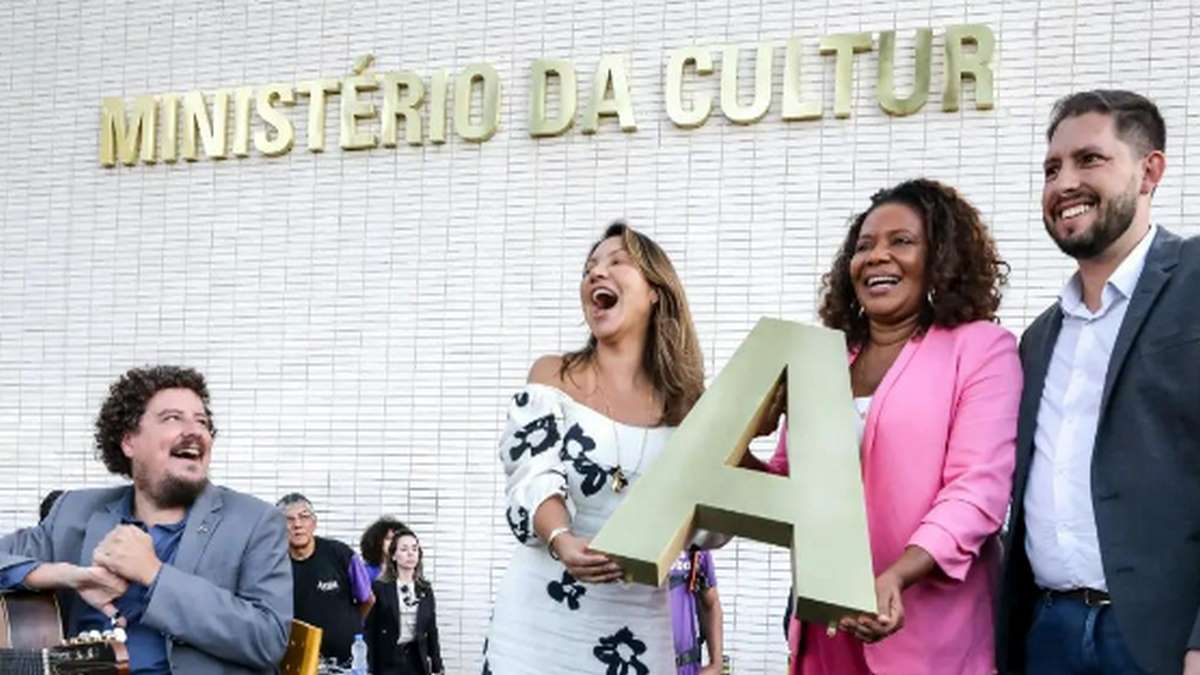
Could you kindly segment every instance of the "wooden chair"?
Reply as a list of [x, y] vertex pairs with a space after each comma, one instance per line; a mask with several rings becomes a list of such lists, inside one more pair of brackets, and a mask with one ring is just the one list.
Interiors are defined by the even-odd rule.
[[284, 675], [317, 675], [320, 659], [320, 652], [323, 630], [305, 622], [294, 619], [291, 624], [289, 642], [283, 658], [280, 664], [280, 672]]

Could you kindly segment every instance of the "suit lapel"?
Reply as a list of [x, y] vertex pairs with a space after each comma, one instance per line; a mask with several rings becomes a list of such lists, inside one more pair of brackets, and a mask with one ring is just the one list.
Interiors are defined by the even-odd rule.
[[106, 535], [121, 523], [122, 502], [131, 497], [132, 488], [130, 487], [91, 515], [87, 524], [81, 550], [81, 565], [86, 566], [92, 565], [95, 548]]
[[173, 565], [181, 571], [190, 574], [194, 574], [200, 558], [208, 544], [221, 518], [222, 499], [218, 488], [210, 483], [196, 500], [189, 513], [187, 522]]
[[385, 584], [383, 593], [384, 607], [387, 611], [387, 614], [396, 625], [397, 634], [398, 634], [400, 617], [400, 601], [398, 588], [394, 580]]
[[417, 623], [415, 631], [418, 636], [424, 636], [425, 632], [425, 627], [430, 621], [430, 614], [432, 607], [428, 592], [422, 596], [418, 608], [417, 619]]
[[1023, 494], [1025, 483], [1034, 449], [1034, 437], [1041, 400], [1050, 363], [1063, 322], [1063, 316], [1059, 304], [1055, 303], [1044, 315], [1046, 320], [1043, 325], [1026, 333], [1028, 345], [1023, 355], [1024, 381], [1019, 413], [1019, 426], [1017, 452], [1017, 468], [1016, 485], [1018, 489], [1018, 498]]
[[1180, 239], [1166, 230], [1160, 230], [1148, 253], [1141, 276], [1129, 301], [1129, 306], [1117, 336], [1109, 362], [1100, 407], [1100, 413], [1103, 417], [1116, 380], [1119, 376], [1133, 343], [1144, 324], [1178, 260]]
[[[902, 373], [906, 369], [925, 341], [933, 331], [938, 331], [937, 327], [931, 327], [926, 335], [910, 339], [905, 345], [885, 374], [875, 391], [872, 395], [864, 428], [861, 463], [865, 466], [871, 454], [878, 425], [878, 417], [892, 389]], [[858, 355], [854, 354], [851, 360], [851, 364]]]

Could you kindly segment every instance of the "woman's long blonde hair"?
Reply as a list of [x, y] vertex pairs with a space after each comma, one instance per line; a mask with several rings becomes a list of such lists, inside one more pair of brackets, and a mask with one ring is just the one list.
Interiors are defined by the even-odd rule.
[[[661, 423], [674, 426], [680, 423], [704, 391], [704, 367], [699, 342], [681, 280], [667, 255], [656, 242], [618, 220], [608, 227], [601, 238], [590, 247], [589, 257], [604, 240], [618, 236], [632, 260], [658, 295], [658, 301], [652, 305], [647, 337], [641, 367], [664, 402]], [[563, 355], [559, 376], [566, 379], [570, 371], [591, 362], [595, 357], [597, 341], [593, 334], [584, 347]]]

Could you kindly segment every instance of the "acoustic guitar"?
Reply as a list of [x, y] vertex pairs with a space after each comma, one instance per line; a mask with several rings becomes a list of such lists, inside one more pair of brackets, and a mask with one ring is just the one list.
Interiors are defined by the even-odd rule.
[[62, 644], [62, 626], [57, 600], [52, 593], [6, 592], [0, 594], [0, 675], [129, 675], [128, 655], [121, 634], [89, 632]]
[[24, 591], [0, 592], [0, 648], [36, 649], [61, 644], [64, 640], [62, 629], [61, 614], [56, 596], [52, 593], [39, 593]]

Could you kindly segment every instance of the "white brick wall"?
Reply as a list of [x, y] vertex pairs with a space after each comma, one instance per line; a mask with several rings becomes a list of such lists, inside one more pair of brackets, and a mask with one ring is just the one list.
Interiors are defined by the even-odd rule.
[[[982, 209], [1014, 271], [1002, 318], [1016, 332], [1051, 301], [1070, 267], [1042, 233], [1038, 206], [1043, 129], [1050, 103], [1069, 90], [1099, 86], [1125, 86], [1152, 95], [1169, 121], [1168, 174], [1155, 199], [1155, 219], [1179, 232], [1198, 233], [1200, 137], [1188, 132], [1200, 119], [1200, 87], [1190, 64], [1200, 61], [1200, 12], [1186, 0], [1116, 3], [899, 1], [819, 3], [632, 0], [543, 6], [531, 1], [134, 3], [9, 0], [0, 11], [0, 468], [0, 532], [31, 522], [45, 490], [110, 481], [90, 450], [90, 423], [111, 378], [129, 366], [151, 362], [191, 363], [209, 375], [222, 431], [213, 467], [219, 481], [269, 499], [298, 488], [318, 503], [323, 534], [355, 542], [362, 527], [383, 511], [400, 515], [423, 534], [437, 591], [448, 672], [475, 672], [492, 594], [512, 547], [501, 513], [501, 471], [493, 456], [504, 403], [536, 355], [575, 347], [585, 338], [574, 289], [586, 246], [612, 218], [625, 217], [660, 240], [681, 270], [695, 312], [710, 373], [716, 372], [760, 314], [811, 320], [816, 290], [849, 216], [876, 188], [923, 174], [955, 184]], [[318, 156], [303, 150], [304, 101], [288, 114], [297, 123], [298, 149], [283, 157], [101, 169], [96, 162], [99, 98], [343, 76], [366, 51], [377, 55], [377, 70], [451, 68], [487, 60], [504, 79], [501, 129], [491, 141], [346, 153], [336, 148], [336, 102], [330, 106], [330, 150]], [[686, 45], [745, 44], [741, 73], [750, 76], [752, 43], [795, 35], [805, 40], [806, 80], [824, 91], [826, 120], [785, 124], [780, 119], [781, 64], [776, 66], [774, 104], [762, 123], [736, 128], [715, 113], [704, 128], [683, 132], [668, 122], [662, 96], [666, 49]], [[528, 64], [540, 56], [572, 59], [585, 95], [599, 56], [627, 53], [639, 131], [626, 136], [608, 120], [597, 135], [533, 140], [525, 133]], [[784, 654], [778, 626], [789, 573], [785, 554], [754, 544], [736, 544], [717, 556], [730, 648], [738, 673], [781, 672]], [[934, 28], [933, 92], [925, 111], [891, 120], [873, 104], [875, 54], [858, 57], [853, 118], [832, 119], [832, 61], [815, 55], [818, 37], [835, 32], [900, 30], [901, 92], [911, 82], [911, 28]], [[966, 22], [987, 24], [997, 35], [996, 110], [976, 111], [970, 85], [964, 113], [941, 113], [943, 29]]]

